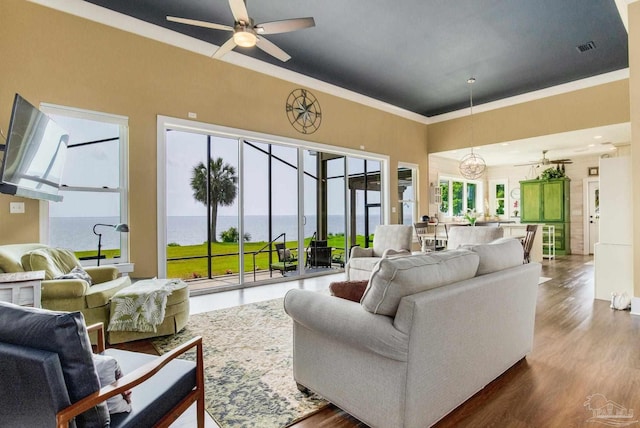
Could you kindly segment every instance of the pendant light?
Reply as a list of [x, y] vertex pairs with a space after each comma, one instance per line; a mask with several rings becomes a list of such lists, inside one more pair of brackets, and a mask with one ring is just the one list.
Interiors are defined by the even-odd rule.
[[486, 164], [483, 158], [473, 152], [473, 144], [474, 140], [473, 129], [473, 99], [472, 86], [476, 79], [472, 77], [468, 79], [470, 98], [470, 110], [471, 132], [471, 153], [462, 158], [459, 165], [459, 169], [463, 177], [469, 179], [476, 179], [482, 176], [486, 168]]

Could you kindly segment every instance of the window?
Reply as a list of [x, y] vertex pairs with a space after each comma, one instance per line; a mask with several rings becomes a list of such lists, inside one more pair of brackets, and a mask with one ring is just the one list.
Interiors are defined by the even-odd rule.
[[457, 178], [441, 176], [439, 180], [439, 184], [441, 191], [440, 213], [447, 217], [462, 216], [468, 211], [482, 212], [483, 206], [481, 202], [482, 189], [482, 185], [480, 181], [468, 180]]
[[507, 180], [489, 180], [489, 214], [497, 216], [503, 218], [507, 217], [506, 209], [507, 199]]
[[[94, 264], [97, 257], [99, 238], [101, 245], [101, 264], [117, 262], [121, 263], [128, 262], [128, 234], [116, 232], [114, 228], [109, 226], [127, 222], [127, 151], [128, 121], [125, 117], [46, 104], [40, 107], [70, 134], [66, 161], [62, 177], [62, 186], [59, 193], [64, 197], [62, 202], [48, 204], [48, 229], [43, 233], [49, 245], [73, 249], [81, 260], [86, 260], [85, 264]], [[97, 226], [94, 234], [94, 227], [99, 223], [107, 226]], [[100, 239], [96, 234], [101, 234]]]
[[407, 165], [399, 164], [398, 171], [398, 194], [400, 198], [398, 204], [398, 224], [412, 225], [416, 221], [417, 215], [417, 206], [416, 202], [417, 198], [416, 194], [417, 190], [417, 167]]

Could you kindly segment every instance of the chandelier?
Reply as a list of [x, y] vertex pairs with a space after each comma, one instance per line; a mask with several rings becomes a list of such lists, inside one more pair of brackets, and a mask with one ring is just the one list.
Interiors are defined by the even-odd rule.
[[474, 138], [473, 133], [473, 102], [472, 85], [476, 79], [472, 77], [468, 79], [470, 95], [470, 108], [471, 130], [471, 153], [464, 156], [461, 160], [459, 165], [459, 169], [463, 177], [469, 179], [476, 179], [482, 176], [486, 168], [486, 164], [483, 158], [473, 152], [473, 142]]

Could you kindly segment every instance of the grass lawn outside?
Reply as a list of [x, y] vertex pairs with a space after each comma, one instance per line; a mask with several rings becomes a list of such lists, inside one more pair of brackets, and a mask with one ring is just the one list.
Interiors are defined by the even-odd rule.
[[[179, 246], [167, 246], [167, 276], [185, 279], [207, 277], [207, 245], [203, 243], [199, 245]], [[238, 257], [239, 243], [223, 243], [211, 243], [212, 265], [212, 276], [232, 274], [237, 274], [239, 270]], [[269, 270], [269, 248], [264, 248], [267, 242], [245, 242], [244, 247], [244, 273], [251, 273], [254, 269], [254, 253], [263, 250], [255, 255], [255, 271]], [[344, 261], [344, 235], [329, 236], [328, 246], [334, 247], [333, 256], [341, 254]], [[304, 253], [297, 250], [297, 241], [286, 241], [286, 248], [291, 249], [298, 259], [298, 263], [304, 263]], [[357, 236], [356, 243], [364, 247], [364, 236]], [[277, 254], [274, 247], [272, 254], [272, 262], [278, 262]], [[304, 240], [305, 248], [309, 246], [310, 238]], [[184, 258], [184, 260], [171, 260]]]
[[[167, 277], [172, 278], [191, 279], [207, 277], [207, 244], [203, 243], [198, 245], [173, 245], [167, 246]], [[212, 276], [239, 274], [239, 244], [235, 242], [220, 242], [211, 244], [212, 266]], [[269, 269], [269, 248], [264, 248], [267, 242], [244, 242], [244, 270], [246, 274], [254, 271], [254, 253], [256, 271], [264, 271]], [[333, 257], [341, 256], [343, 262], [345, 253], [344, 246], [344, 235], [333, 235], [328, 238], [328, 246], [333, 247]], [[286, 241], [286, 248], [291, 249], [293, 254], [297, 256], [299, 263], [304, 263], [304, 252], [297, 251], [297, 241]], [[100, 252], [108, 259], [119, 257], [119, 250], [107, 249]], [[97, 251], [81, 251], [76, 253], [77, 258], [97, 256]], [[364, 236], [360, 235], [356, 237], [356, 244], [364, 247]], [[274, 248], [272, 255], [272, 261], [277, 262], [278, 258]], [[310, 237], [304, 240], [305, 248], [309, 247]], [[372, 235], [369, 241], [372, 242]]]

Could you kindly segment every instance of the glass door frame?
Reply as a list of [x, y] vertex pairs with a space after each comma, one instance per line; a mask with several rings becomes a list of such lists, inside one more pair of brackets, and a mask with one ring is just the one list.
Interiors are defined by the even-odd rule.
[[[166, 176], [167, 156], [166, 129], [175, 129], [187, 132], [192, 132], [242, 140], [246, 139], [271, 144], [293, 147], [297, 148], [299, 165], [298, 170], [298, 248], [304, 248], [304, 169], [300, 168], [304, 149], [326, 152], [380, 162], [381, 185], [382, 197], [381, 203], [382, 223], [388, 224], [390, 216], [390, 191], [389, 187], [390, 167], [389, 156], [378, 154], [361, 152], [357, 150], [256, 132], [166, 116], [157, 115], [157, 206], [156, 210], [157, 222], [157, 277], [166, 277], [166, 250], [167, 246], [166, 229], [167, 198], [166, 191]], [[242, 176], [243, 160], [243, 145], [239, 144], [238, 198], [239, 218], [238, 229], [241, 237], [244, 233], [243, 204], [244, 193]], [[244, 265], [240, 262], [240, 284], [221, 288], [215, 290], [225, 290], [263, 284], [261, 283], [244, 283]], [[283, 281], [305, 277], [305, 271], [303, 267], [300, 271], [300, 276], [289, 278], [283, 277], [276, 280]], [[347, 207], [345, 213], [347, 220], [346, 231], [351, 234], [348, 220], [351, 213]], [[244, 243], [240, 240], [239, 252], [244, 253]]]

